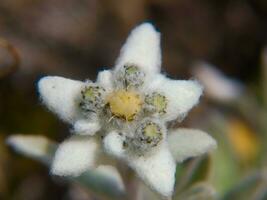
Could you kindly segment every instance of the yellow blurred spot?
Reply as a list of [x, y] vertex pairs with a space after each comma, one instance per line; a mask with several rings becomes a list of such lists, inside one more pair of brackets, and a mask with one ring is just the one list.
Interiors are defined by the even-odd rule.
[[239, 120], [235, 119], [232, 119], [228, 125], [228, 128], [227, 135], [234, 150], [238, 157], [243, 161], [250, 161], [254, 159], [257, 155], [259, 151], [259, 141], [255, 132], [243, 122]]
[[137, 113], [141, 110], [142, 102], [141, 98], [138, 94], [133, 91], [119, 90], [120, 91], [116, 91], [109, 96], [107, 101], [108, 103], [112, 114], [117, 117], [122, 118], [128, 121], [132, 121]]

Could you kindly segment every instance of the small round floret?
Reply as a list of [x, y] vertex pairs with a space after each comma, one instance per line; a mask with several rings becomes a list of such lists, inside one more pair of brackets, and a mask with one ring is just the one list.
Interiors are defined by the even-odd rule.
[[137, 128], [133, 137], [129, 138], [126, 139], [126, 144], [127, 144], [137, 151], [140, 152], [144, 152], [148, 151], [153, 148], [157, 146], [162, 141], [163, 137], [163, 128], [157, 123], [150, 120], [148, 120], [143, 123]]
[[81, 90], [82, 99], [80, 103], [80, 107], [84, 115], [85, 114], [87, 116], [92, 113], [96, 113], [101, 109], [104, 107], [104, 97], [105, 89], [100, 86], [96, 85], [89, 85], [85, 87], [84, 87], [82, 91]]
[[139, 67], [133, 64], [125, 64], [122, 69], [118, 72], [117, 77], [118, 75], [117, 80], [122, 83], [123, 87], [126, 89], [133, 88], [137, 88], [143, 85], [144, 81], [145, 73], [141, 71]]
[[146, 110], [147, 110], [154, 113], [155, 112], [161, 114], [165, 114], [166, 112], [168, 102], [166, 97], [163, 95], [159, 93], [155, 92], [151, 93], [153, 94], [146, 95], [145, 100], [146, 106]]

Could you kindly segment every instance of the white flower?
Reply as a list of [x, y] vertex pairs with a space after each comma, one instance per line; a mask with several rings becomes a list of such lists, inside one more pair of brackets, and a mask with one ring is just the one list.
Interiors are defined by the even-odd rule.
[[181, 129], [168, 131], [166, 125], [170, 121], [183, 119], [191, 108], [197, 104], [202, 93], [202, 86], [196, 81], [192, 80], [188, 81], [172, 80], [160, 74], [161, 60], [160, 35], [150, 23], [144, 23], [134, 29], [122, 48], [113, 70], [106, 70], [99, 73], [95, 83], [88, 81], [84, 82], [71, 80], [59, 77], [45, 77], [40, 80], [38, 85], [41, 98], [50, 110], [54, 112], [63, 120], [71, 124], [75, 135], [61, 144], [57, 151], [52, 168], [52, 172], [59, 175], [78, 175], [95, 164], [95, 156], [99, 151], [100, 141], [103, 140], [103, 146], [107, 153], [125, 161], [139, 176], [145, 182], [154, 190], [164, 196], [172, 196], [175, 178], [176, 161], [180, 162], [187, 158], [204, 153], [216, 146], [216, 142], [208, 135], [200, 131]]

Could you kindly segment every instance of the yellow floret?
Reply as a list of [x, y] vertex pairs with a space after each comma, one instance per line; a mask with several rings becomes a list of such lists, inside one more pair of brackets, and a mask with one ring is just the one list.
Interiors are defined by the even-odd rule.
[[135, 92], [133, 91], [120, 90], [112, 93], [108, 98], [108, 103], [112, 114], [117, 117], [122, 118], [128, 121], [132, 121], [136, 115], [141, 109], [142, 104], [142, 100], [140, 96]]

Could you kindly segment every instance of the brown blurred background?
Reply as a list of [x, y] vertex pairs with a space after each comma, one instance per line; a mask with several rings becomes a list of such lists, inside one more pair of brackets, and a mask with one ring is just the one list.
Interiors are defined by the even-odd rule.
[[[0, 81], [0, 199], [32, 200], [39, 199], [89, 199], [88, 194], [84, 194], [81, 188], [50, 178], [48, 169], [36, 162], [16, 154], [5, 146], [5, 138], [9, 135], [16, 133], [29, 134], [41, 134], [53, 139], [60, 141], [68, 135], [68, 127], [46, 110], [40, 104], [35, 86], [38, 79], [45, 75], [57, 75], [77, 79], [95, 79], [97, 72], [102, 69], [112, 67], [122, 45], [131, 29], [138, 24], [144, 21], [150, 21], [159, 29], [162, 35], [163, 71], [173, 78], [188, 79], [193, 76], [191, 66], [195, 61], [204, 60], [214, 65], [228, 76], [237, 79], [253, 91], [256, 97], [260, 101], [261, 78], [260, 57], [267, 41], [267, 1], [263, 0], [223, 0], [130, 0], [126, 1], [112, 0], [0, 0], [0, 38], [10, 43], [19, 52], [20, 65], [17, 71], [6, 75]], [[5, 48], [0, 48], [0, 69], [7, 68], [13, 62], [12, 57]], [[197, 121], [203, 112], [200, 107], [193, 117], [186, 122]], [[199, 106], [203, 108], [210, 103], [205, 103]]]

